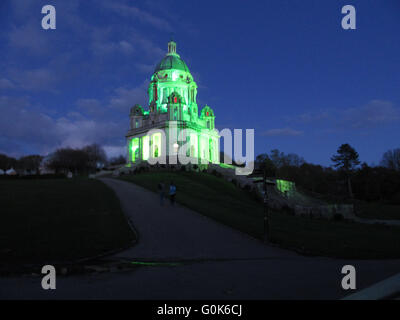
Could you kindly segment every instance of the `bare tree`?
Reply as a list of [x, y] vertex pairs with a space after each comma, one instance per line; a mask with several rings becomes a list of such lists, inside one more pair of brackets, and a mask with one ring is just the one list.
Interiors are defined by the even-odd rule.
[[17, 168], [20, 170], [26, 171], [30, 173], [36, 172], [38, 175], [39, 171], [39, 168], [42, 161], [43, 157], [39, 155], [28, 155], [30, 156], [25, 156], [18, 159], [17, 164]]
[[89, 162], [91, 169], [95, 171], [97, 168], [101, 168], [105, 166], [107, 162], [107, 157], [105, 152], [103, 148], [98, 144], [93, 144], [87, 146], [83, 148], [83, 151], [86, 152], [89, 158]]
[[386, 168], [398, 171], [400, 171], [400, 148], [396, 148], [398, 149], [389, 150], [384, 153], [381, 162], [381, 166], [386, 167]]
[[90, 162], [88, 154], [84, 151], [79, 149], [64, 148], [56, 150], [56, 151], [48, 161], [47, 166], [51, 169], [55, 170], [56, 174], [61, 172], [66, 173], [70, 171], [76, 174], [83, 174], [87, 173], [90, 169]]

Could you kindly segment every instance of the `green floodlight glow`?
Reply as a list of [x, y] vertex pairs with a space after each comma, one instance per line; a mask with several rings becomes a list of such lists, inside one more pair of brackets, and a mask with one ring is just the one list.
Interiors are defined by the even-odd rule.
[[135, 162], [139, 155], [138, 153], [139, 149], [139, 138], [135, 138], [131, 140], [131, 144], [132, 158], [132, 162]]
[[200, 135], [200, 157], [204, 159], [206, 159], [206, 154], [207, 156], [206, 149], [206, 145], [205, 140], [203, 135]]
[[197, 134], [192, 132], [191, 134], [190, 132], [190, 156], [192, 157], [196, 157], [198, 154], [198, 138]]
[[276, 186], [279, 191], [283, 193], [294, 190], [295, 189], [295, 185], [294, 182], [289, 181], [280, 179], [277, 179], [276, 182]]
[[142, 137], [142, 145], [143, 149], [142, 158], [143, 160], [147, 160], [149, 159], [150, 151], [149, 147], [150, 148], [149, 144], [150, 140], [148, 135]]
[[157, 132], [159, 133], [155, 133], [151, 136], [152, 154], [153, 158], [156, 158], [161, 156], [161, 145], [162, 147], [161, 140], [161, 133]]
[[219, 163], [220, 167], [224, 168], [235, 169], [235, 167], [234, 166], [230, 164], [220, 163], [220, 165]]

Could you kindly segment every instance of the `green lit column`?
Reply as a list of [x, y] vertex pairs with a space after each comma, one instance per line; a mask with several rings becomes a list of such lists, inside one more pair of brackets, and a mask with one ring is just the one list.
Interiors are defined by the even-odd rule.
[[127, 162], [128, 166], [131, 166], [132, 164], [132, 160], [131, 162], [132, 157], [131, 144], [132, 139], [128, 139], [127, 144]]

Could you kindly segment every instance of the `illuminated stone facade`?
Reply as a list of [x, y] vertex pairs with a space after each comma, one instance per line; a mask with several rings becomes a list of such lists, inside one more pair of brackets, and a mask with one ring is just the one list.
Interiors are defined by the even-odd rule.
[[215, 118], [214, 111], [207, 105], [199, 112], [196, 100], [197, 94], [197, 85], [185, 63], [176, 52], [176, 43], [171, 40], [168, 44], [168, 53], [156, 67], [151, 79], [148, 90], [149, 102], [147, 110], [137, 104], [130, 109], [130, 128], [126, 136], [128, 149], [127, 159], [130, 166], [153, 158], [165, 159], [170, 163], [173, 157], [177, 158], [178, 152], [184, 152], [191, 163], [219, 163], [219, 135], [215, 127]]

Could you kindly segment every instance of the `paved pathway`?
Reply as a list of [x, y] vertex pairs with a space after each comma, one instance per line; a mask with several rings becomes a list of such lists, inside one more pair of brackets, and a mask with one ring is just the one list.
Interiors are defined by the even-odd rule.
[[157, 195], [134, 184], [114, 179], [101, 179], [117, 193], [121, 201], [122, 209], [135, 227], [139, 235], [139, 243], [130, 249], [116, 255], [116, 257], [127, 257], [146, 260], [174, 260], [233, 259], [282, 258], [300, 258], [296, 253], [276, 248], [269, 247], [245, 234], [218, 223], [189, 209], [179, 205], [171, 206], [168, 201], [164, 201], [164, 206], [161, 206]]
[[397, 273], [400, 269], [400, 260], [368, 261], [341, 260], [319, 257], [304, 257], [289, 251], [266, 245], [244, 234], [224, 226], [181, 206], [172, 207], [168, 206], [161, 207], [157, 195], [128, 182], [111, 179], [101, 179], [114, 190], [120, 199], [124, 211], [139, 233], [139, 244], [111, 257], [115, 259], [125, 258], [137, 261], [191, 261], [180, 266], [164, 266], [140, 267], [130, 272], [61, 277], [57, 277], [57, 289], [53, 291], [45, 291], [40, 288], [41, 277], [0, 278], [0, 298], [45, 299], [224, 299], [339, 299], [350, 293], [342, 290], [340, 285], [342, 276], [340, 272], [343, 265], [352, 264], [357, 268], [357, 289], [362, 289]]

